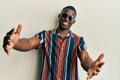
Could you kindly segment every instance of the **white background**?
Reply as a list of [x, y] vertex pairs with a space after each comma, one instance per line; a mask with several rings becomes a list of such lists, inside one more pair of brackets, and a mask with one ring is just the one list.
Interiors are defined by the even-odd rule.
[[[45, 0], [1, 0], [0, 3], [0, 80], [41, 80], [37, 78], [39, 78], [40, 56], [41, 56], [38, 50], [33, 50], [26, 52], [22, 52], [16, 51], [12, 49], [11, 51], [11, 55], [7, 56], [2, 47], [3, 42], [3, 38], [8, 31], [14, 27], [16, 28], [18, 24], [22, 24], [23, 28], [21, 33], [21, 37], [31, 37], [35, 35], [37, 33], [43, 30], [47, 30], [52, 29], [57, 25], [58, 17], [57, 17], [60, 12], [62, 8], [68, 5], [71, 5], [75, 7], [77, 11], [77, 15], [76, 22], [72, 27], [71, 30], [80, 36], [84, 37], [87, 44], [87, 49], [90, 55], [93, 59], [96, 59], [100, 54], [101, 53], [105, 53], [105, 57], [104, 58], [105, 64], [102, 69], [98, 76], [93, 77], [92, 80], [119, 80], [120, 65], [119, 61], [120, 61], [119, 57], [120, 55], [120, 35], [119, 37], [120, 31], [120, 1], [118, 0], [51, 0], [53, 1]], [[86, 72], [81, 68], [80, 63], [79, 61], [78, 63], [79, 71], [79, 79], [84, 80], [86, 76]]]

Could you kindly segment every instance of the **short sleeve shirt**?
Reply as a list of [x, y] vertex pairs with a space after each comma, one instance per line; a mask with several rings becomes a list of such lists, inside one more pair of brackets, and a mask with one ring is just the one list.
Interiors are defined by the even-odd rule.
[[44, 50], [44, 56], [45, 54], [44, 61], [42, 75], [42, 80], [78, 80], [78, 74], [77, 57], [77, 49], [79, 48], [81, 50], [86, 50], [86, 45], [83, 37], [80, 37], [75, 34], [71, 31], [69, 33], [64, 39], [57, 33], [57, 29], [52, 29], [54, 30], [44, 31], [43, 31], [37, 34], [37, 36], [40, 40], [40, 45]]

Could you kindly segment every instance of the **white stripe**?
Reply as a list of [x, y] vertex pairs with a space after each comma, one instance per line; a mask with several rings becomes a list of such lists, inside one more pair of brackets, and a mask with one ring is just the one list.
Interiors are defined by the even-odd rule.
[[[51, 60], [52, 48], [52, 33], [50, 36], [51, 41], [50, 39], [51, 43], [50, 41], [50, 51], [49, 56], [50, 66], [48, 67], [51, 67]], [[50, 80], [51, 76], [51, 72], [49, 72], [48, 75], [48, 80]]]
[[43, 80], [45, 71], [46, 70], [45, 67], [46, 67], [45, 64], [46, 60], [46, 56], [45, 56], [43, 69], [42, 76], [42, 80]]
[[69, 50], [70, 43], [71, 41], [71, 37], [70, 37], [68, 45], [67, 53], [65, 63], [65, 73], [64, 71], [65, 75], [65, 80], [66, 80], [67, 74], [66, 76], [67, 72], [67, 61]]

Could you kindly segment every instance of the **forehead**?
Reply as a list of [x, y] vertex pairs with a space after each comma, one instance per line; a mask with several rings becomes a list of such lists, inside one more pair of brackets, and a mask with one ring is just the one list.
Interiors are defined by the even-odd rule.
[[68, 9], [64, 9], [61, 13], [62, 15], [62, 13], [66, 13], [73, 16], [76, 16], [75, 12], [73, 11], [75, 10], [70, 9], [66, 8]]

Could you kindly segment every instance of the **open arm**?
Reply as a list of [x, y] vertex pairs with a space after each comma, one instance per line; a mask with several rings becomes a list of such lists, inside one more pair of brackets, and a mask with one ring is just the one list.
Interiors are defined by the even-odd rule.
[[90, 57], [87, 51], [83, 50], [81, 52], [78, 48], [78, 56], [81, 62], [81, 64], [82, 68], [86, 71], [88, 71], [89, 67], [93, 64], [93, 61]]
[[14, 28], [9, 31], [4, 38], [3, 43], [3, 47], [5, 52], [9, 55], [10, 54], [10, 50], [13, 48], [20, 51], [28, 51], [32, 49], [37, 47], [37, 45], [38, 47], [40, 43], [40, 39], [36, 37], [26, 38], [24, 38], [20, 39], [20, 33], [22, 29], [22, 25], [20, 24], [19, 24], [16, 30]]
[[19, 39], [15, 46], [14, 45], [14, 49], [21, 51], [28, 51], [39, 46], [40, 42], [40, 41], [41, 40], [36, 37], [32, 37], [30, 38], [25, 38]]
[[81, 62], [81, 65], [85, 71], [87, 71], [88, 78], [87, 76], [88, 79], [93, 77], [93, 76], [98, 74], [99, 73], [101, 68], [104, 64], [104, 62], [100, 61], [103, 59], [104, 55], [105, 54], [101, 54], [97, 59], [93, 61], [89, 55], [87, 51], [83, 50], [81, 52], [78, 48], [78, 56]]

